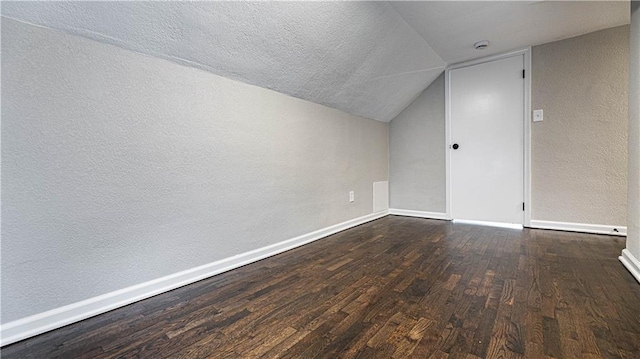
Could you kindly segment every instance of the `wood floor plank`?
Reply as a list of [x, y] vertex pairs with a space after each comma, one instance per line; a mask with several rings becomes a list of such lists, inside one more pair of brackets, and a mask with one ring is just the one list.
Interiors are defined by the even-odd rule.
[[2, 348], [2, 358], [346, 358], [640, 358], [640, 286], [616, 259], [624, 246], [624, 238], [542, 230], [513, 230], [406, 217], [389, 216], [331, 236], [313, 243], [128, 306]]

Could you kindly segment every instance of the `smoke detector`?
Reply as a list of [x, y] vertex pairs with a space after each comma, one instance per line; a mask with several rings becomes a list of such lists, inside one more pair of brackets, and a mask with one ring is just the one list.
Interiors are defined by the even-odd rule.
[[474, 45], [474, 48], [477, 50], [483, 50], [490, 46], [490, 42], [487, 40], [483, 40], [478, 42], [477, 41]]

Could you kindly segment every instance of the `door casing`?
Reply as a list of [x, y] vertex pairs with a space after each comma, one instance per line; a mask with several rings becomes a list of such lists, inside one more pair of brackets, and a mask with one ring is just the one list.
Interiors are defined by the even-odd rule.
[[450, 145], [453, 144], [451, 136], [451, 120], [450, 71], [455, 69], [472, 66], [497, 60], [515, 56], [524, 56], [525, 75], [524, 84], [524, 147], [523, 151], [524, 155], [524, 216], [523, 227], [530, 227], [531, 221], [531, 96], [531, 47], [524, 49], [474, 60], [460, 63], [448, 66], [445, 72], [445, 151], [445, 168], [446, 180], [445, 184], [446, 192], [446, 217], [452, 220], [451, 201], [452, 203], [451, 190], [451, 153]]

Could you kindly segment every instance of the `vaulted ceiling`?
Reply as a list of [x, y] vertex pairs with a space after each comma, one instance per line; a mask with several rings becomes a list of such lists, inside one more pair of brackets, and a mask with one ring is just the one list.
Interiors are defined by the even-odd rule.
[[[544, 2], [536, 1], [496, 2], [147, 2], [1, 2], [3, 16], [75, 34], [208, 71], [223, 76], [343, 110], [364, 117], [388, 122], [400, 112], [450, 64], [461, 61], [556, 40], [629, 23], [629, 2]], [[473, 43], [484, 39], [490, 40], [493, 46], [481, 52], [473, 49]]]

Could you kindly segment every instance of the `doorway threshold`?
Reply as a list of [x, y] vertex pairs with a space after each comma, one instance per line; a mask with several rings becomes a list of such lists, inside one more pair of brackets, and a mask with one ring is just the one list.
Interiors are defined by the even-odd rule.
[[520, 224], [508, 223], [496, 222], [484, 221], [470, 220], [466, 220], [454, 219], [452, 222], [455, 224], [466, 224], [477, 225], [497, 227], [513, 229], [518, 229], [522, 230], [524, 225]]

